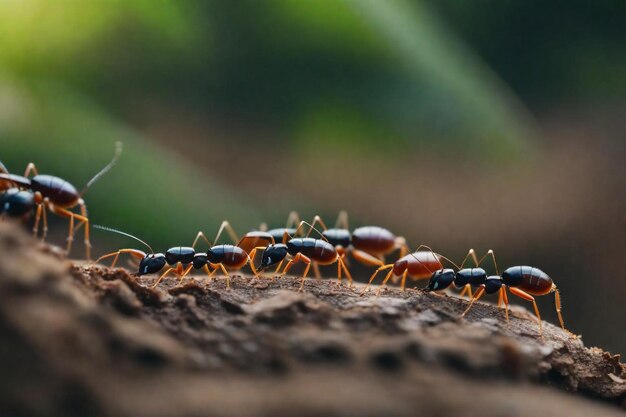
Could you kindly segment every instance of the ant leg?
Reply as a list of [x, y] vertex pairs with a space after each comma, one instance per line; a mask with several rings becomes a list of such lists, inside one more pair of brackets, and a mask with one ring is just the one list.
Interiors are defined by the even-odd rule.
[[338, 228], [349, 229], [348, 213], [344, 210], [343, 210], [341, 211], [340, 211], [337, 217], [335, 225], [335, 228]]
[[464, 266], [470, 257], [473, 259], [476, 268], [477, 267], [479, 266], [479, 262], [477, 258], [476, 253], [474, 249], [470, 249], [464, 259], [459, 268], [459, 269], [463, 269]]
[[299, 224], [301, 220], [299, 215], [297, 211], [291, 211], [289, 214], [287, 219], [285, 228], [290, 228], [295, 226]]
[[560, 294], [556, 286], [552, 286], [555, 294], [555, 305], [559, 321], [561, 326], [564, 331], [565, 329], [563, 318], [561, 312], [561, 301]]
[[352, 276], [344, 261], [342, 256], [340, 259], [339, 257], [338, 263], [340, 263], [341, 267], [349, 281], [349, 286], [351, 289], [353, 284], [353, 280]]
[[534, 297], [524, 291], [514, 287], [509, 287], [510, 292], [519, 297], [532, 302], [534, 310], [538, 320], [540, 337], [543, 337], [542, 322], [540, 314]]
[[362, 290], [361, 295], [363, 295], [369, 288], [371, 284], [379, 272], [392, 268], [395, 265], [391, 264], [386, 264], [388, 265], [383, 265], [378, 268], [377, 269], [372, 275], [368, 283], [364, 289]]
[[317, 262], [312, 262], [313, 269], [314, 273], [316, 279], [321, 279], [322, 277], [320, 271], [319, 266]]
[[394, 245], [395, 249], [399, 249], [400, 253], [399, 254], [399, 258], [401, 258], [405, 256], [410, 250], [408, 246], [407, 245], [405, 237], [397, 236], [394, 241]]
[[193, 266], [191, 263], [183, 272], [180, 276], [179, 279], [178, 284], [176, 285], [181, 285], [184, 279], [189, 273], [191, 270]]
[[152, 288], [156, 288], [158, 285], [170, 272], [175, 271], [175, 268], [170, 267], [163, 273], [151, 287]]
[[213, 246], [208, 239], [205, 234], [201, 231], [199, 231], [196, 236], [193, 242], [192, 247], [193, 248], [195, 248], [195, 246], [200, 238], [201, 238], [207, 243], [209, 247]]
[[226, 269], [223, 264], [221, 264], [220, 262], [219, 267], [225, 276], [226, 278], [226, 288], [229, 289], [230, 287], [230, 275]]
[[226, 230], [235, 245], [240, 239], [238, 238], [236, 233], [228, 221], [224, 220], [221, 224], [216, 236], [214, 240], [214, 244], [218, 244], [217, 243], [221, 234], [224, 230]]
[[302, 291], [303, 289], [305, 280], [307, 275], [310, 268], [311, 260], [307, 257], [301, 253], [297, 253], [292, 260], [289, 261], [285, 267], [285, 268], [281, 274], [281, 276], [285, 275], [291, 268], [293, 264], [297, 263], [297, 262], [301, 261], [307, 265], [303, 274], [302, 279], [301, 285], [298, 291]]
[[393, 274], [393, 269], [391, 269], [386, 276], [381, 285], [377, 291], [376, 296], [379, 296], [380, 294], [380, 293], [386, 284]]
[[485, 255], [479, 260], [476, 266], [478, 267], [484, 260], [486, 257], [491, 256], [491, 257], [493, 261], [496, 273], [496, 275], [500, 275], [499, 273], [497, 264], [494, 252], [493, 250], [489, 249]]
[[35, 220], [34, 225], [32, 230], [33, 230], [34, 237], [37, 238], [38, 234], [39, 226], [41, 219], [43, 204], [41, 203], [37, 205]]
[[259, 277], [259, 272], [254, 266], [254, 258], [258, 249], [265, 249], [265, 247], [260, 246], [262, 247], [256, 247], [252, 249], [248, 255], [248, 262], [253, 272], [256, 277]]
[[465, 311], [462, 313], [461, 317], [464, 317], [469, 311], [473, 305], [475, 301], [479, 300], [485, 293], [485, 289], [484, 286], [481, 286], [472, 299], [469, 304]]
[[463, 288], [462, 292], [459, 295], [459, 297], [463, 297], [467, 291], [468, 296], [471, 300], [472, 297], [473, 299], [472, 288], [470, 284], [466, 284]]
[[[309, 226], [309, 231], [306, 236], [308, 237], [313, 229], [314, 230], [315, 230], [321, 238], [322, 240], [327, 241], [326, 237], [317, 229], [311, 224], [305, 221], [301, 221], [294, 233], [293, 236], [296, 236], [300, 230], [304, 225]], [[286, 242], [285, 238], [287, 237], [291, 238], [287, 232], [285, 232], [283, 238], [283, 243], [287, 243]]]
[[31, 173], [32, 172], [35, 176], [38, 175], [38, 171], [34, 163], [30, 162], [27, 166], [25, 170], [24, 177], [28, 178]]
[[354, 248], [351, 252], [353, 258], [362, 263], [369, 266], [374, 266], [379, 267], [385, 265], [381, 260], [374, 256], [366, 252]]
[[[54, 213], [62, 217], [66, 217], [70, 218], [70, 231], [73, 231], [74, 218], [81, 222], [85, 223], [85, 242], [87, 259], [90, 260], [90, 249], [91, 245], [89, 241], [89, 219], [81, 215], [72, 212], [64, 208], [55, 206], [49, 203], [49, 209]], [[68, 255], [72, 245], [73, 236], [70, 240], [68, 235]]]
[[210, 280], [211, 278], [212, 280], [212, 274], [207, 264], [206, 263], [203, 267], [203, 271], [206, 273]]
[[505, 313], [507, 324], [508, 327], [510, 325], [509, 314], [509, 305], [508, 296], [506, 292], [504, 285], [501, 289], [503, 296], [503, 300], [505, 309]]
[[315, 228], [316, 224], [319, 224], [324, 231], [328, 229], [322, 219], [319, 215], [315, 215], [313, 220], [311, 223], [309, 230], [306, 235], [305, 237], [308, 237]]
[[401, 284], [401, 288], [403, 292], [405, 289], [406, 281], [408, 273], [408, 268], [402, 275]]
[[106, 254], [100, 257], [96, 260], [91, 262], [91, 265], [99, 263], [103, 260], [111, 257], [115, 255], [115, 257], [110, 267], [114, 268], [120, 254], [124, 253], [128, 253], [132, 256], [139, 259], [142, 259], [147, 255], [143, 252], [138, 250], [132, 249], [120, 249], [118, 251]]
[[501, 308], [503, 300], [502, 288], [502, 286], [498, 292], [498, 300], [497, 307], [500, 308]]

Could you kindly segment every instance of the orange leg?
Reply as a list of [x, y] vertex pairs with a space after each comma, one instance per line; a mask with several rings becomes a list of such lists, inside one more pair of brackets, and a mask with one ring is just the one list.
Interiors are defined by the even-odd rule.
[[28, 178], [31, 173], [31, 172], [35, 175], [39, 175], [38, 172], [38, 171], [34, 163], [30, 162], [27, 166], [25, 170], [24, 177], [26, 177]]
[[199, 231], [196, 236], [192, 244], [192, 248], [195, 248], [195, 246], [200, 238], [201, 238], [206, 242], [209, 247], [213, 246], [206, 236], [202, 231]]
[[376, 295], [379, 296], [380, 294], [380, 293], [390, 278], [392, 277], [393, 273], [393, 269], [391, 269], [387, 274], [378, 290], [377, 291]]
[[475, 301], [479, 299], [484, 295], [485, 291], [484, 286], [481, 286], [474, 296], [470, 302], [470, 303], [464, 312], [462, 313], [461, 317], [463, 317], [468, 313]]
[[351, 252], [352, 257], [361, 263], [370, 266], [374, 266], [379, 267], [384, 265], [380, 259], [366, 252], [354, 248]]
[[166, 270], [158, 279], [152, 286], [152, 288], [153, 288], [157, 287], [160, 282], [171, 272], [180, 277], [180, 276], [184, 271], [182, 264], [180, 262], [176, 264], [176, 267], [171, 267]]
[[135, 258], [142, 259], [147, 255], [143, 252], [138, 250], [132, 249], [120, 249], [118, 251], [103, 255], [93, 262], [93, 264], [99, 263], [103, 260], [114, 256], [113, 262], [112, 262], [110, 268], [114, 268], [119, 258], [120, 254], [125, 253], [129, 254]]
[[[364, 289], [362, 290], [361, 295], [362, 295], [366, 292], [367, 292], [371, 284], [372, 283], [379, 272], [392, 268], [393, 268], [394, 264], [386, 264], [388, 265], [383, 265], [378, 268], [377, 269], [372, 275], [368, 283]], [[391, 270], [390, 273], [392, 272]]]
[[309, 230], [306, 235], [306, 237], [309, 237], [310, 233], [314, 230], [316, 230], [315, 227], [317, 223], [321, 226], [322, 230], [326, 230], [328, 229], [321, 217], [319, 215], [315, 215], [313, 220], [311, 223]]
[[91, 246], [89, 238], [89, 219], [83, 216], [72, 212], [64, 208], [56, 206], [50, 203], [49, 208], [52, 212], [62, 217], [68, 217], [70, 220], [67, 251], [69, 255], [73, 239], [74, 219], [76, 219], [85, 224], [85, 235], [86, 257], [89, 261], [90, 257], [90, 250]]
[[503, 300], [505, 309], [506, 320], [507, 322], [507, 326], [510, 325], [509, 316], [509, 305], [508, 296], [504, 287], [502, 287]]
[[406, 281], [408, 273], [408, 268], [402, 275], [401, 285], [401, 289], [404, 291], [405, 289]]
[[341, 283], [341, 270], [343, 270], [345, 274], [349, 281], [349, 287], [351, 288], [353, 284], [353, 280], [351, 274], [348, 269], [343, 259], [343, 256], [341, 256], [337, 258], [337, 262], [339, 266], [338, 269], [339, 273], [338, 274], [339, 283]]
[[561, 326], [563, 330], [565, 330], [564, 321], [561, 312], [561, 301], [560, 294], [555, 285], [553, 288], [554, 289], [555, 299], [555, 305], [559, 321]]
[[534, 297], [524, 291], [514, 287], [509, 287], [510, 292], [519, 297], [532, 302], [534, 310], [538, 320], [540, 337], [543, 333], [542, 328], [542, 322], [540, 314]]
[[38, 234], [39, 226], [41, 219], [43, 208], [44, 207], [43, 203], [38, 203], [37, 206], [35, 220], [33, 228], [33, 233], [35, 238], [37, 238]]
[[462, 292], [459, 295], [459, 297], [463, 297], [467, 291], [467, 294], [470, 299], [473, 298], [472, 289], [471, 285], [470, 284], [466, 284], [463, 288]]
[[301, 285], [298, 291], [302, 291], [303, 289], [305, 280], [307, 275], [310, 268], [311, 260], [307, 257], [301, 253], [297, 253], [292, 260], [289, 261], [285, 267], [285, 268], [281, 274], [281, 277], [287, 273], [291, 268], [294, 263], [301, 261], [306, 264], [306, 267], [302, 277]]
[[183, 270], [182, 274], [180, 274], [179, 280], [177, 285], [181, 285], [184, 279], [189, 273], [194, 265], [190, 264]]
[[216, 235], [215, 239], [213, 241], [216, 245], [222, 233], [225, 229], [226, 230], [230, 237], [234, 245], [238, 243], [240, 239], [238, 238], [236, 233], [228, 221], [223, 221], [220, 226]]
[[289, 214], [287, 219], [285, 228], [297, 227], [297, 226], [300, 222], [301, 221], [298, 212], [292, 210]]
[[222, 265], [220, 262], [219, 267], [223, 273], [226, 278], [226, 288], [229, 289], [230, 287], [230, 275], [223, 264]]
[[349, 228], [348, 214], [346, 210], [341, 210], [343, 211], [340, 211], [336, 220], [335, 227], [336, 228], [350, 229]]

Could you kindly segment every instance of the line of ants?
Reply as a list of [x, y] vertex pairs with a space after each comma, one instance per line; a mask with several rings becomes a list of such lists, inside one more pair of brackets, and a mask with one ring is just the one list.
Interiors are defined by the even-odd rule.
[[[347, 256], [363, 264], [376, 268], [360, 294], [365, 295], [380, 272], [388, 271], [376, 293], [378, 296], [390, 279], [400, 280], [401, 289], [405, 289], [407, 277], [413, 280], [429, 279], [425, 292], [437, 293], [452, 287], [461, 289], [460, 298], [467, 294], [471, 300], [462, 316], [466, 315], [476, 301], [486, 294], [499, 294], [498, 306], [504, 305], [507, 323], [509, 319], [507, 291], [532, 303], [542, 335], [541, 317], [534, 297], [554, 293], [556, 310], [561, 327], [565, 329], [561, 311], [560, 294], [552, 279], [538, 268], [527, 266], [513, 266], [499, 274], [494, 252], [490, 249], [480, 260], [472, 248], [460, 265], [422, 244], [414, 251], [409, 250], [405, 239], [380, 226], [363, 226], [350, 231], [346, 211], [341, 211], [333, 228], [328, 228], [320, 216], [315, 216], [311, 222], [301, 221], [296, 211], [290, 214], [285, 227], [268, 230], [264, 223], [258, 230], [247, 233], [240, 239], [228, 221], [223, 221], [212, 243], [203, 232], [198, 232], [191, 246], [172, 247], [164, 253], [157, 253], [144, 241], [126, 232], [98, 225], [92, 227], [127, 236], [145, 245], [151, 253], [127, 248], [100, 256], [95, 263], [111, 258], [113, 268], [122, 254], [128, 254], [139, 261], [136, 276], [156, 273], [168, 267], [151, 286], [155, 287], [170, 274], [177, 276], [180, 283], [194, 270], [203, 270], [211, 279], [219, 269], [226, 278], [226, 287], [230, 286], [229, 270], [240, 270], [248, 264], [256, 277], [264, 271], [275, 266], [274, 274], [286, 275], [297, 262], [305, 264], [299, 289], [303, 290], [311, 266], [316, 277], [321, 277], [318, 265], [337, 265], [337, 279], [340, 286], [344, 275], [352, 288], [352, 277], [346, 264]], [[0, 161], [0, 216], [5, 217], [26, 218], [35, 214], [33, 233], [38, 236], [40, 222], [43, 222], [42, 240], [47, 236], [47, 211], [69, 219], [67, 253], [71, 250], [74, 233], [84, 226], [86, 257], [90, 261], [90, 224], [87, 214], [87, 207], [82, 197], [91, 186], [114, 166], [122, 152], [121, 143], [117, 143], [114, 158], [89, 181], [81, 192], [63, 178], [40, 174], [33, 163], [28, 164], [23, 176], [11, 174]], [[488, 275], [480, 265], [488, 256], [492, 259], [496, 274]], [[217, 244], [223, 232], [229, 235], [234, 244]], [[385, 263], [385, 257], [396, 251], [400, 252], [398, 258], [394, 263]], [[195, 248], [201, 239], [209, 246], [205, 252], [197, 252]], [[262, 250], [261, 264], [254, 266], [255, 255]], [[443, 262], [451, 264], [456, 269], [444, 268]], [[475, 266], [468, 268], [464, 266], [471, 259]], [[69, 210], [79, 206], [80, 214]], [[311, 237], [312, 232], [319, 234], [317, 238]]]

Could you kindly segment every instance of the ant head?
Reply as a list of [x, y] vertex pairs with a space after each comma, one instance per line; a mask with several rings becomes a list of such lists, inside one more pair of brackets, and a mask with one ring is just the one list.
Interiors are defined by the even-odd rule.
[[161, 253], [155, 254], [148, 254], [141, 260], [137, 274], [139, 276], [143, 275], [157, 272], [161, 270], [165, 266], [166, 262], [165, 255]]
[[284, 260], [288, 253], [287, 245], [283, 244], [272, 244], [267, 247], [264, 251], [262, 255], [261, 265], [257, 269], [261, 270], [279, 263]]
[[441, 269], [434, 272], [431, 277], [427, 287], [423, 290], [427, 292], [442, 290], [450, 286], [453, 282], [455, 278], [455, 274], [454, 270], [450, 269]]

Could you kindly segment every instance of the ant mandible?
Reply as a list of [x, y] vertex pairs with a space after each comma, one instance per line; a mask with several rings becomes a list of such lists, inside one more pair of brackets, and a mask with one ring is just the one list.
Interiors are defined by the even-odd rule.
[[305, 281], [312, 262], [315, 262], [321, 265], [329, 265], [337, 263], [337, 277], [340, 285], [343, 271], [349, 280], [350, 288], [352, 285], [352, 277], [343, 260], [343, 255], [340, 255], [332, 244], [328, 242], [324, 236], [308, 222], [302, 221], [293, 234], [297, 234], [304, 225], [308, 226], [322, 237], [322, 239], [316, 239], [308, 237], [296, 238], [284, 232], [283, 243], [277, 244], [271, 244], [263, 251], [261, 264], [256, 269], [261, 270], [278, 264], [278, 271], [289, 254], [292, 258], [287, 263], [281, 274], [282, 277], [291, 269], [292, 265], [300, 261], [306, 264], [305, 270], [302, 276], [301, 284], [299, 291], [303, 290]]
[[[496, 272], [496, 275], [481, 277], [475, 281], [473, 285], [480, 287], [461, 316], [464, 317], [469, 311], [474, 303], [485, 294], [499, 294], [498, 307], [504, 302], [507, 324], [509, 320], [507, 288], [513, 294], [525, 300], [532, 302], [534, 311], [537, 317], [541, 337], [543, 333], [541, 316], [534, 297], [554, 293], [555, 299], [555, 306], [561, 327], [565, 330], [564, 322], [562, 317], [560, 293], [553, 281], [546, 273], [535, 267], [529, 266], [514, 266], [507, 269], [500, 275], [494, 254], [491, 249], [487, 254], [492, 256]], [[450, 272], [436, 271], [431, 278], [428, 288], [439, 290], [448, 287], [454, 280]]]
[[[112, 160], [89, 181], [80, 193], [72, 184], [62, 178], [50, 175], [39, 174], [34, 162], [29, 163], [23, 176], [10, 174], [2, 164], [0, 176], [0, 186], [13, 183], [33, 195], [32, 201], [36, 207], [35, 223], [33, 228], [34, 236], [38, 235], [40, 221], [43, 220], [43, 229], [42, 240], [46, 238], [48, 228], [46, 209], [57, 215], [70, 219], [67, 243], [67, 253], [70, 254], [75, 231], [84, 225], [84, 240], [86, 248], [86, 259], [91, 259], [91, 248], [89, 228], [89, 220], [87, 216], [87, 207], [82, 197], [94, 183], [113, 167], [122, 153], [122, 142], [117, 142], [114, 156]], [[27, 213], [27, 209], [31, 204], [30, 199], [26, 194], [13, 191], [11, 185], [11, 193], [5, 197], [5, 207], [14, 206], [22, 215]], [[76, 206], [80, 206], [80, 214], [69, 211]], [[74, 225], [75, 219], [79, 222], [75, 229]]]

